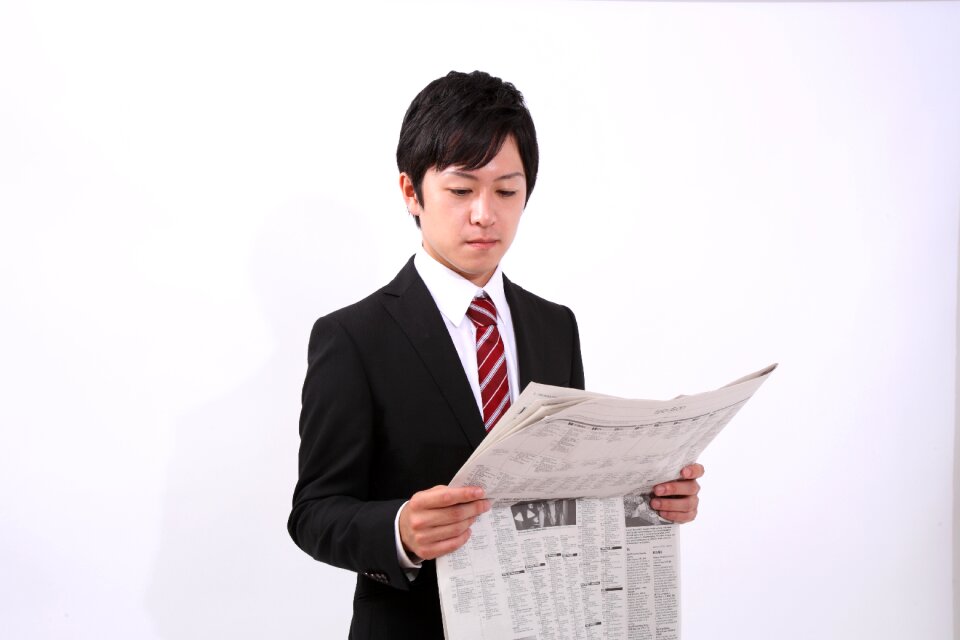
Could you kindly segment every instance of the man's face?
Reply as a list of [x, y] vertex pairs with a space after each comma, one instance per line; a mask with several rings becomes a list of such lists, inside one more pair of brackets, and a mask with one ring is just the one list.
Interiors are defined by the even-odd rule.
[[417, 202], [412, 183], [406, 174], [401, 174], [401, 187], [410, 213], [419, 216], [423, 247], [430, 256], [480, 287], [486, 284], [513, 241], [526, 199], [526, 182], [521, 159], [513, 136], [507, 136], [498, 154], [486, 165], [476, 170], [466, 171], [455, 165], [438, 172], [434, 167], [426, 172], [422, 186], [424, 206]]

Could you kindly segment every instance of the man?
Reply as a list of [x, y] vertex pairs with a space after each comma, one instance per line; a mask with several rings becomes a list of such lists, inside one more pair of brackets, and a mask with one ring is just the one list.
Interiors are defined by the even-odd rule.
[[[350, 638], [443, 638], [434, 559], [465, 544], [475, 519], [490, 508], [479, 487], [453, 488], [445, 486], [517, 395], [530, 382], [584, 388], [577, 324], [571, 310], [540, 298], [511, 283], [500, 271], [499, 262], [510, 246], [538, 173], [538, 149], [534, 124], [519, 92], [510, 84], [481, 72], [452, 73], [429, 84], [412, 102], [404, 118], [397, 151], [402, 196], [422, 233], [422, 247], [390, 284], [361, 301], [317, 320], [311, 335], [301, 417], [300, 474], [287, 527], [298, 546], [318, 560], [358, 572]], [[678, 480], [657, 487], [654, 507], [668, 518], [681, 523], [695, 518], [701, 465], [690, 465]]]

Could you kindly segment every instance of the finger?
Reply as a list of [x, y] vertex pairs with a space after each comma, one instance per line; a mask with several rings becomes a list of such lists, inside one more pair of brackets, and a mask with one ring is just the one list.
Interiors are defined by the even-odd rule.
[[484, 493], [481, 487], [459, 487], [455, 488], [442, 485], [438, 485], [430, 489], [418, 492], [411, 498], [411, 502], [416, 502], [415, 508], [436, 509], [473, 501], [483, 498]]
[[457, 538], [474, 524], [476, 517], [465, 520], [449, 524], [412, 532], [412, 541], [415, 546], [427, 546], [439, 543], [449, 539]]
[[705, 468], [700, 463], [693, 463], [688, 465], [681, 470], [681, 478], [688, 480], [691, 480], [699, 478], [703, 476], [705, 472]]
[[452, 506], [439, 508], [425, 508], [411, 500], [401, 513], [401, 525], [407, 528], [412, 533], [474, 519], [481, 514], [490, 510], [492, 504], [487, 500], [477, 500], [472, 502], [457, 504]]
[[677, 496], [694, 495], [698, 494], [700, 487], [699, 483], [695, 480], [678, 480], [660, 484], [655, 486], [653, 492], [655, 496]]
[[414, 551], [419, 557], [428, 560], [432, 560], [440, 556], [454, 551], [464, 545], [471, 535], [469, 528], [458, 536], [435, 543], [424, 546], [420, 552]]
[[684, 498], [674, 498], [664, 499], [656, 498], [651, 501], [651, 507], [659, 512], [661, 511], [674, 512], [688, 512], [697, 510], [699, 503], [699, 499], [696, 495]]
[[471, 520], [490, 510], [492, 504], [487, 500], [479, 500], [471, 502], [459, 504], [449, 507], [431, 510], [425, 513], [429, 518], [430, 526], [434, 528]]
[[690, 522], [694, 520], [697, 515], [697, 510], [692, 511], [662, 511], [658, 512], [661, 517], [672, 522], [679, 524]]

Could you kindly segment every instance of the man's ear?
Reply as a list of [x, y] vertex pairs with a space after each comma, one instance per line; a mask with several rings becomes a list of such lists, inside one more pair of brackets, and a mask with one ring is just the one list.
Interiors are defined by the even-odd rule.
[[403, 198], [407, 209], [410, 214], [414, 216], [419, 216], [421, 208], [417, 198], [413, 182], [409, 175], [402, 171], [399, 178], [399, 182]]

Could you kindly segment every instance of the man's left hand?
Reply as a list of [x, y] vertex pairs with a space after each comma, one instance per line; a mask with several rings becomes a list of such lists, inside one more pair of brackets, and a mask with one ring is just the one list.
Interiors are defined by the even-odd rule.
[[704, 467], [697, 463], [684, 467], [681, 471], [681, 477], [675, 480], [659, 484], [654, 486], [651, 502], [651, 507], [656, 510], [661, 517], [676, 523], [684, 523], [692, 521], [696, 518], [699, 500], [698, 495], [700, 488], [697, 479], [704, 475]]

